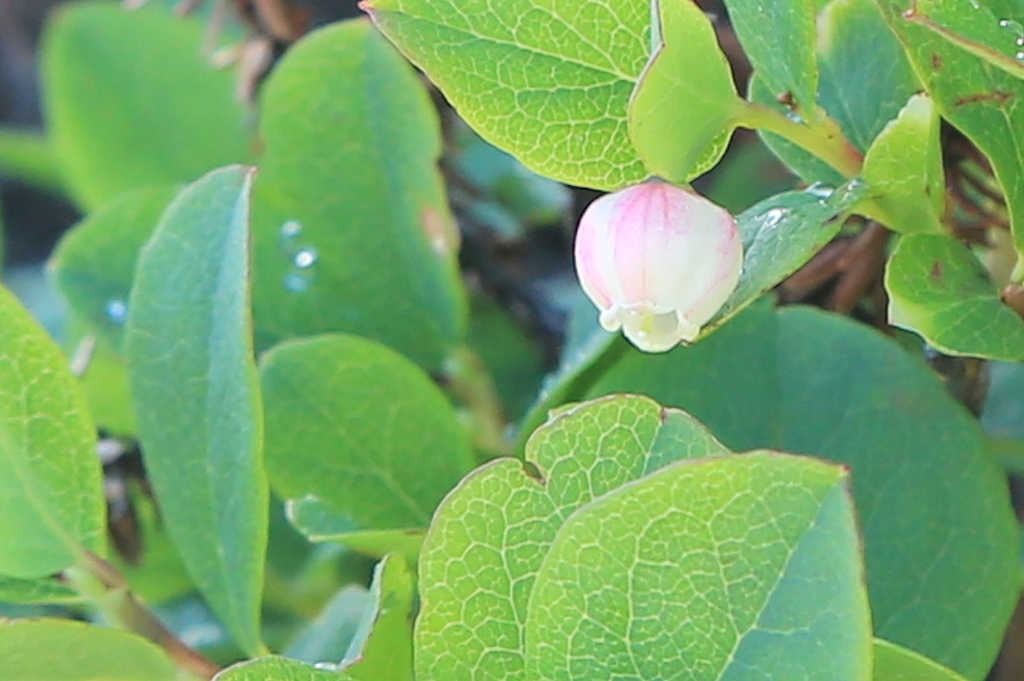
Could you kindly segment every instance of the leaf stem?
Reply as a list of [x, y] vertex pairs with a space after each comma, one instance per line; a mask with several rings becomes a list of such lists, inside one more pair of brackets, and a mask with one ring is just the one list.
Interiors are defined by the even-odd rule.
[[466, 404], [471, 417], [474, 443], [477, 448], [491, 454], [501, 456], [512, 455], [512, 447], [505, 435], [506, 420], [503, 406], [493, 379], [479, 356], [470, 348], [463, 346], [453, 351], [445, 363], [444, 376], [450, 390], [456, 398]]
[[220, 670], [219, 666], [185, 644], [163, 625], [151, 610], [141, 603], [130, 590], [123, 576], [115, 567], [92, 552], [84, 551], [80, 556], [78, 564], [64, 571], [63, 576], [72, 587], [87, 599], [113, 623], [142, 636], [162, 647], [172, 660], [181, 668], [209, 680]]
[[29, 184], [57, 193], [65, 193], [65, 188], [58, 163], [46, 137], [36, 132], [5, 127], [0, 127], [0, 172]]
[[848, 140], [833, 120], [826, 118], [813, 125], [792, 120], [776, 109], [754, 102], [744, 102], [740, 111], [739, 126], [762, 130], [778, 134], [816, 156], [827, 163], [847, 178], [853, 178], [860, 174], [863, 158], [859, 150]]

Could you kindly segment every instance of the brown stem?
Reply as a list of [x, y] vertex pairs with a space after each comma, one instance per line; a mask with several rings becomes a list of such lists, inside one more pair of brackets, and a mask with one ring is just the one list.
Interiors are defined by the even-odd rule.
[[885, 255], [884, 250], [889, 238], [889, 232], [878, 223], [871, 222], [854, 240], [840, 265], [844, 272], [830, 298], [828, 307], [837, 312], [847, 314], [853, 310], [861, 297], [879, 277], [884, 266]]
[[843, 239], [829, 243], [808, 262], [796, 272], [784, 281], [780, 288], [783, 299], [787, 302], [803, 300], [820, 287], [835, 276], [840, 273], [844, 257], [851, 244], [851, 240]]
[[70, 580], [73, 586], [90, 600], [117, 624], [146, 638], [160, 646], [179, 667], [208, 680], [220, 671], [220, 667], [185, 644], [160, 622], [150, 609], [140, 602], [130, 590], [122, 574], [111, 564], [90, 551], [82, 551], [79, 566], [98, 584], [98, 588], [75, 579]]

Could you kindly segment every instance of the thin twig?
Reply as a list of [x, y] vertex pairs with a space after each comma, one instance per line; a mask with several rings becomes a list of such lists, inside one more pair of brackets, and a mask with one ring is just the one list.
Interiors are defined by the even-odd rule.
[[178, 666], [208, 680], [220, 671], [220, 667], [198, 652], [186, 645], [164, 626], [151, 610], [141, 603], [130, 590], [122, 574], [111, 564], [90, 551], [82, 551], [79, 566], [88, 578], [96, 581], [96, 585], [88, 583], [73, 569], [64, 572], [72, 586], [90, 600], [117, 624], [142, 636], [162, 647]]
[[840, 266], [843, 272], [829, 300], [829, 308], [846, 315], [853, 310], [862, 296], [878, 279], [884, 266], [885, 256], [885, 248], [890, 234], [883, 226], [872, 221], [854, 240], [844, 257]]

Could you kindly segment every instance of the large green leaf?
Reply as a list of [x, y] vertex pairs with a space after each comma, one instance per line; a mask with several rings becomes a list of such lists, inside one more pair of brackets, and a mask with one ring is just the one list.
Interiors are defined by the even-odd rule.
[[870, 620], [856, 522], [843, 468], [816, 460], [763, 451], [735, 457], [681, 462], [586, 504], [565, 520], [544, 559], [532, 589], [526, 617], [526, 651], [531, 679], [562, 681], [607, 678], [635, 681], [675, 678], [714, 679], [806, 679], [868, 681], [871, 668]]
[[0, 681], [175, 681], [180, 678], [175, 667], [163, 651], [153, 644], [131, 633], [66, 620], [46, 619], [20, 620], [4, 620], [0, 619]]
[[891, 256], [886, 272], [885, 285], [890, 297], [889, 310], [889, 323], [921, 334], [930, 344], [948, 354], [967, 355], [1010, 361], [1024, 361], [1024, 319], [1001, 301], [997, 290], [988, 277], [983, 265], [967, 247], [949, 236], [920, 234], [904, 236]]
[[[940, 114], [968, 137], [989, 159], [1005, 194], [1018, 253], [1024, 254], [1024, 106], [1019, 105], [1024, 96], [1024, 81], [959, 47], [919, 22], [908, 20], [904, 15], [908, 4], [903, 0], [876, 0], [892, 29], [903, 44], [920, 79], [932, 97]], [[918, 5], [919, 17], [939, 12], [947, 28], [957, 32], [967, 31], [975, 20], [972, 15], [980, 14], [995, 26], [1001, 18], [992, 13], [984, 3], [959, 2], [955, 0], [921, 0]], [[1012, 43], [1016, 37], [1012, 31], [1006, 31], [1006, 44]]]
[[181, 20], [158, 8], [129, 13], [109, 2], [82, 2], [63, 7], [48, 25], [42, 50], [44, 99], [50, 134], [67, 184], [77, 201], [89, 208], [96, 207], [122, 191], [149, 186], [167, 186], [188, 181], [211, 168], [251, 158], [251, 133], [246, 123], [247, 113], [236, 99], [233, 71], [215, 69], [201, 53], [204, 27], [198, 20]]
[[815, 8], [812, 0], [778, 0], [767, 3], [754, 0], [725, 0], [730, 22], [749, 60], [769, 90], [775, 93], [789, 93], [804, 115], [813, 115], [817, 103], [818, 69], [815, 56]]
[[385, 346], [354, 336], [330, 335], [282, 344], [263, 356], [261, 367], [265, 407], [267, 467], [276, 492], [284, 499], [304, 500], [311, 497], [351, 522], [351, 531], [426, 527], [438, 502], [474, 464], [468, 436], [444, 395], [421, 369]]
[[603, 189], [614, 189], [638, 182], [649, 174], [630, 142], [627, 130], [627, 112], [630, 96], [650, 56], [650, 3], [631, 0], [609, 0], [602, 2], [544, 2], [537, 0], [508, 0], [498, 3], [482, 3], [475, 0], [436, 2], [429, 0], [371, 0], [363, 3], [379, 28], [415, 63], [424, 69], [469, 124], [490, 142], [514, 155], [535, 171], [563, 182]]
[[99, 460], [95, 454], [95, 431], [79, 388], [68, 368], [68, 361], [35, 320], [6, 289], [0, 288], [0, 546], [0, 575], [29, 579], [51, 575], [73, 564], [80, 549], [103, 550], [106, 511]]
[[431, 369], [438, 368], [448, 350], [460, 341], [464, 328], [465, 302], [454, 259], [458, 240], [436, 164], [441, 148], [437, 116], [427, 93], [407, 63], [362, 19], [316, 30], [291, 49], [272, 74], [263, 91], [261, 130], [267, 144], [254, 192], [254, 308], [258, 347], [267, 347], [284, 338], [339, 331], [357, 333], [384, 342]]
[[[764, 200], [737, 216], [737, 224], [744, 246], [744, 265], [737, 287], [720, 309], [702, 330], [701, 338], [706, 337], [754, 302], [757, 298], [794, 272], [834, 237], [842, 221], [837, 219], [864, 198], [866, 190], [862, 182], [852, 181], [834, 191], [817, 188], [804, 192], [785, 192]], [[567, 343], [562, 364], [545, 382], [543, 390], [525, 418], [520, 434], [521, 443], [546, 417], [547, 411], [572, 398], [574, 387], [586, 383], [589, 375], [595, 375], [621, 352], [622, 346], [613, 342], [616, 336], [606, 332], [597, 325], [597, 312], [589, 301], [583, 301], [581, 310], [574, 310], [574, 316], [587, 318], [586, 329], [576, 343]]]
[[401, 556], [393, 554], [384, 558], [376, 567], [371, 588], [372, 604], [366, 611], [361, 627], [355, 637], [343, 663], [343, 667], [351, 677], [360, 681], [413, 681], [413, 663], [412, 630], [415, 613], [416, 587], [414, 574]]
[[532, 435], [525, 454], [531, 470], [515, 459], [499, 459], [480, 468], [465, 478], [438, 508], [421, 552], [419, 567], [421, 606], [415, 629], [416, 677], [419, 681], [518, 680], [533, 678], [527, 671], [525, 653], [526, 609], [534, 579], [561, 523], [570, 513], [598, 496], [676, 460], [728, 452], [701, 425], [682, 412], [665, 410], [648, 398], [622, 395], [566, 410]]
[[874, 658], [873, 681], [964, 681], [962, 676], [915, 652], [881, 639], [875, 639], [873, 649]]
[[262, 413], [257, 372], [254, 364], [249, 303], [249, 201], [252, 169], [236, 166], [214, 171], [185, 189], [166, 210], [153, 236], [140, 255], [129, 307], [125, 344], [144, 460], [168, 529], [198, 587], [241, 647], [252, 655], [260, 651], [259, 618], [267, 528], [268, 489], [262, 462]]
[[694, 3], [675, 0], [652, 0], [652, 11], [657, 22], [655, 50], [631, 97], [628, 116], [628, 132], [636, 151], [651, 173], [681, 184], [715, 165], [725, 151], [731, 132], [735, 128], [742, 102], [737, 96], [728, 62], [718, 46], [714, 30], [707, 16]]
[[942, 222], [945, 212], [945, 180], [940, 142], [940, 119], [928, 95], [920, 94], [912, 97], [896, 118], [891, 121], [878, 135], [867, 151], [861, 176], [870, 187], [874, 199], [865, 212], [897, 232], [945, 232]]
[[238, 664], [227, 669], [216, 675], [212, 681], [352, 681], [352, 677], [346, 674], [338, 672], [332, 669], [319, 669], [301, 662], [280, 657], [266, 657]]
[[51, 258], [49, 266], [54, 273], [57, 286], [77, 317], [85, 323], [88, 332], [101, 335], [110, 346], [120, 349], [127, 312], [127, 306], [139, 251], [152, 234], [162, 214], [178, 191], [171, 188], [137, 190], [125, 193], [90, 214], [63, 237]]
[[865, 540], [868, 580], [875, 634], [919, 651], [973, 679], [982, 679], [995, 657], [1019, 590], [1018, 539], [1004, 479], [988, 452], [988, 445], [975, 420], [949, 396], [938, 379], [894, 342], [848, 320], [809, 309], [787, 309], [777, 313], [759, 304], [699, 344], [654, 356], [624, 347], [620, 360], [583, 394], [568, 395], [569, 399], [623, 392], [645, 393], [665, 404], [689, 410], [734, 449], [770, 447], [822, 456], [853, 467], [853, 489]]

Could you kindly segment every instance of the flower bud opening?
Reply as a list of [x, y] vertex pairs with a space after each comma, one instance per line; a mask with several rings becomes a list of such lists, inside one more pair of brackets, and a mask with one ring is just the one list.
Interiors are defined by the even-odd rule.
[[606, 195], [591, 203], [581, 219], [575, 245], [576, 268], [583, 289], [600, 310], [600, 324], [610, 332], [620, 329], [635, 346], [647, 352], [662, 352], [696, 339], [702, 326], [718, 311], [737, 285], [742, 267], [742, 246], [735, 220], [727, 211], [695, 193], [663, 182], [649, 182]]

